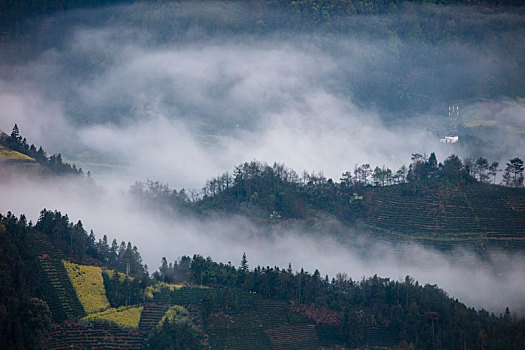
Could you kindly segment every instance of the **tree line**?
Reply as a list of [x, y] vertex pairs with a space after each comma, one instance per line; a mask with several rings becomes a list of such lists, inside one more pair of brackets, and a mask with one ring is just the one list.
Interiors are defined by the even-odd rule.
[[[208, 286], [200, 299], [200, 310], [205, 328], [207, 319], [213, 312], [235, 312], [243, 295], [280, 300], [308, 313], [309, 319], [326, 321], [326, 314], [334, 318], [328, 322], [336, 326], [343, 341], [348, 347], [366, 346], [366, 328], [381, 326], [396, 336], [396, 342], [417, 348], [438, 349], [442, 348], [519, 349], [525, 340], [525, 321], [513, 318], [508, 308], [498, 315], [468, 307], [453, 299], [435, 285], [421, 285], [408, 276], [401, 282], [375, 276], [356, 281], [341, 273], [331, 278], [321, 275], [318, 269], [311, 274], [303, 269], [294, 270], [290, 264], [287, 269], [271, 266], [250, 268], [247, 257], [243, 254], [239, 266], [215, 262], [199, 255], [185, 256], [172, 262], [162, 257], [161, 265], [151, 278], [131, 267], [133, 261], [124, 259], [127, 250], [139, 265], [140, 258], [132, 253], [137, 250], [121, 244], [113, 268], [126, 266], [127, 273], [138, 277], [122, 279], [108, 272], [103, 276], [111, 306], [116, 306], [141, 302], [145, 288], [155, 280], [166, 282]], [[97, 242], [83, 230], [81, 222], [70, 223], [68, 217], [57, 212], [44, 211], [35, 226], [22, 215], [18, 218], [10, 213], [5, 216], [0, 215], [0, 272], [2, 279], [0, 286], [0, 345], [4, 348], [38, 348], [38, 340], [45, 332], [51, 320], [48, 306], [38, 295], [38, 274], [37, 263], [30, 253], [30, 235], [34, 232], [47, 234], [57, 247], [71, 258], [78, 259], [83, 253], [93, 258], [111, 261], [106, 238]], [[189, 329], [164, 328], [157, 336], [164, 340], [164, 333], [185, 332]]]
[[51, 211], [44, 209], [41, 212], [38, 220], [34, 227], [30, 223], [28, 228], [47, 235], [52, 243], [68, 257], [80, 263], [87, 258], [95, 259], [107, 266], [111, 268], [131, 276], [139, 277], [147, 274], [147, 265], [143, 264], [141, 255], [137, 247], [128, 242], [122, 241], [119, 245], [115, 238], [109, 246], [108, 239], [106, 235], [97, 241], [92, 229], [88, 235], [80, 219], [76, 224], [69, 221], [68, 214], [64, 215], [59, 211]]
[[272, 221], [289, 218], [308, 218], [313, 210], [324, 210], [345, 221], [353, 220], [363, 210], [362, 193], [367, 186], [408, 186], [414, 193], [425, 187], [458, 186], [465, 184], [496, 184], [500, 173], [502, 173], [500, 185], [512, 187], [524, 187], [524, 166], [522, 158], [516, 157], [509, 160], [504, 169], [500, 169], [498, 161], [489, 162], [484, 156], [476, 159], [467, 158], [462, 161], [457, 155], [452, 154], [442, 162], [438, 162], [435, 153], [427, 154], [413, 153], [408, 167], [403, 164], [396, 172], [387, 167], [373, 167], [369, 164], [355, 165], [354, 169], [343, 172], [338, 182], [326, 177], [322, 172], [316, 173], [305, 172], [301, 175], [282, 164], [275, 163], [271, 165], [256, 161], [246, 162], [237, 166], [232, 173], [226, 172], [207, 181], [201, 191], [171, 190], [168, 185], [149, 180], [145, 183], [138, 182], [131, 187], [130, 192], [142, 203], [147, 203], [169, 214], [178, 211], [201, 214], [210, 211], [238, 212], [252, 216], [264, 217]]
[[[402, 10], [407, 6], [411, 4], [423, 3], [439, 5], [464, 5], [471, 6], [475, 5], [498, 6], [519, 6], [523, 4], [518, 0], [410, 0], [374, 0], [370, 1], [362, 0], [312, 0], [304, 1], [282, 0], [241, 0], [237, 2], [249, 4], [248, 10], [260, 14], [278, 10], [290, 13], [292, 24], [299, 20], [308, 20], [318, 24], [329, 24], [337, 21], [342, 17], [365, 14], [374, 15]], [[72, 1], [48, 0], [42, 1], [20, 0], [12, 3], [6, 2], [0, 8], [5, 15], [1, 16], [5, 26], [12, 26], [20, 21], [36, 15], [49, 15], [77, 8], [90, 8], [138, 2], [134, 0], [76, 0]], [[173, 0], [168, 2], [180, 3], [180, 0]]]
[[[52, 155], [48, 157], [46, 153], [41, 146], [37, 149], [34, 144], [29, 145], [25, 137], [21, 136], [17, 124], [15, 124], [10, 135], [8, 136], [3, 133], [0, 136], [0, 144], [1, 144], [11, 149], [26, 155], [35, 159], [36, 161], [50, 170], [54, 173], [60, 175], [83, 175], [83, 171], [82, 168], [77, 168], [75, 164], [71, 164], [64, 162], [60, 153]], [[88, 177], [90, 176], [90, 172], [88, 170]]]
[[[395, 334], [397, 343], [425, 349], [465, 349], [469, 348], [484, 349], [518, 349], [525, 339], [525, 321], [513, 318], [508, 308], [497, 316], [482, 309], [477, 311], [448, 296], [446, 292], [434, 285], [421, 285], [408, 275], [402, 282], [376, 276], [355, 281], [342, 272], [331, 279], [327, 276], [323, 278], [317, 269], [313, 274], [302, 270], [295, 272], [290, 264], [287, 269], [269, 266], [249, 268], [247, 257], [244, 253], [239, 266], [215, 262], [196, 254], [192, 258], [185, 256], [171, 263], [162, 257], [160, 269], [152, 275], [156, 280], [213, 287], [202, 300], [201, 310], [204, 321], [214, 312], [233, 310], [239, 305], [240, 291], [260, 297], [280, 300], [309, 310], [309, 317], [336, 325], [346, 346], [357, 347], [366, 345], [366, 327], [381, 326]], [[326, 314], [335, 319], [326, 320]]]

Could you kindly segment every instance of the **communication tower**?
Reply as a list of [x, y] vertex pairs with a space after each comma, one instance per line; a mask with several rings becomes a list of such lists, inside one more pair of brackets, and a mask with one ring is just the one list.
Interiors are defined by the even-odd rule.
[[451, 105], [453, 106], [449, 106], [448, 111], [450, 125], [450, 129], [448, 135], [443, 138], [440, 139], [441, 142], [446, 143], [455, 143], [459, 141], [459, 138], [457, 134], [457, 126], [459, 122], [459, 114], [460, 116], [459, 106], [455, 105], [457, 106]]
[[452, 136], [457, 135], [457, 127], [459, 120], [459, 114], [460, 114], [459, 110], [459, 106], [449, 106], [449, 113], [450, 127], [450, 131], [449, 135]]

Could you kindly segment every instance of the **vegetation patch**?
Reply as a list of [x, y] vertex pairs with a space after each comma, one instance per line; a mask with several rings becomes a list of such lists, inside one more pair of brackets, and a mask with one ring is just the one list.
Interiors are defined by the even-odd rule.
[[104, 311], [98, 313], [92, 314], [81, 319], [81, 321], [86, 322], [104, 322], [114, 324], [118, 326], [123, 329], [137, 329], [138, 327], [143, 307], [131, 306], [125, 306], [117, 308], [110, 308]]
[[3, 159], [12, 160], [31, 161], [35, 161], [35, 159], [24, 154], [16, 151], [11, 150], [1, 145], [0, 146], [0, 158]]
[[498, 123], [494, 120], [471, 120], [473, 121], [466, 122], [465, 121], [464, 126], [468, 128], [479, 127], [487, 127], [494, 126]]
[[156, 283], [148, 286], [145, 290], [145, 298], [148, 300], [153, 300], [155, 295], [156, 294], [160, 294], [164, 291], [172, 292], [176, 290], [178, 290], [184, 287], [184, 285], [182, 284], [171, 284], [162, 282], [158, 282]]
[[187, 322], [189, 313], [183, 306], [175, 305], [173, 306], [172, 306], [167, 310], [165, 314], [158, 323], [157, 327], [161, 327], [167, 322], [171, 324], [177, 324]]
[[109, 278], [114, 279], [112, 280], [118, 279], [119, 282], [123, 282], [126, 280], [126, 276], [131, 281], [135, 278], [124, 273], [109, 269], [102, 271], [105, 273], [106, 273]]
[[101, 267], [81, 265], [76, 264], [63, 260], [63, 263], [67, 271], [69, 277], [74, 287], [78, 297], [86, 313], [91, 314], [111, 307], [107, 298], [102, 275]]

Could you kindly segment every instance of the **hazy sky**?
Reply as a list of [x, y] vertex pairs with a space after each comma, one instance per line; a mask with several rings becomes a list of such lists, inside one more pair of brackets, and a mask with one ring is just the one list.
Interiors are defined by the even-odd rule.
[[[410, 274], [423, 283], [435, 283], [467, 304], [502, 311], [507, 304], [524, 311], [525, 292], [519, 283], [525, 280], [523, 258], [513, 257], [511, 268], [497, 274], [474, 259], [467, 265], [454, 263], [438, 253], [410, 245], [394, 253], [388, 246], [376, 246], [370, 253], [332, 241], [327, 235], [311, 238], [298, 230], [263, 232], [242, 218], [198, 222], [181, 216], [170, 219], [136, 209], [126, 191], [136, 180], [159, 180], [177, 188], [201, 188], [207, 180], [245, 161], [280, 162], [297, 171], [320, 171], [337, 181], [342, 172], [362, 163], [397, 168], [409, 162], [411, 153], [437, 153], [439, 162], [452, 153], [492, 156], [501, 161], [523, 154], [525, 143], [522, 134], [504, 132], [510, 127], [523, 131], [525, 108], [511, 96], [498, 96], [488, 100], [463, 102], [462, 116], [467, 120], [496, 120], [508, 127], [491, 131], [476, 149], [440, 144], [438, 139], [448, 132], [447, 114], [448, 92], [473, 84], [467, 77], [483, 82], [517, 67], [509, 54], [507, 69], [500, 64], [504, 45], [512, 41], [516, 51], [523, 46], [523, 38], [512, 32], [503, 34], [497, 47], [495, 37], [473, 42], [406, 42], [405, 52], [424, 57], [429, 53], [437, 55], [431, 66], [403, 66], [403, 59], [396, 56], [396, 42], [390, 34], [373, 37], [365, 33], [368, 27], [412, 22], [410, 17], [355, 17], [355, 32], [351, 35], [299, 34], [280, 29], [260, 35], [229, 28], [243, 24], [242, 8], [206, 4], [190, 9], [176, 5], [124, 6], [115, 8], [78, 11], [35, 22], [25, 38], [0, 42], [0, 129], [9, 132], [16, 122], [25, 138], [52, 153], [60, 152], [93, 172], [98, 191], [73, 183], [37, 182], [18, 179], [0, 185], [0, 212], [24, 213], [35, 221], [41, 208], [56, 209], [68, 214], [72, 220], [82, 220], [87, 229], [136, 244], [153, 272], [163, 255], [170, 259], [197, 253], [237, 265], [245, 251], [251, 264], [304, 267], [311, 272], [318, 267], [322, 274], [348, 273], [354, 279], [377, 274], [397, 279]], [[422, 97], [436, 106], [417, 113], [389, 112], [366, 97], [366, 93], [385, 94], [393, 79], [389, 72], [402, 69], [408, 78], [419, 71], [420, 81], [407, 79], [404, 98], [416, 98], [419, 92], [434, 91], [436, 95]], [[446, 15], [469, 28], [484, 23], [521, 20], [512, 14], [461, 16], [461, 9]], [[227, 17], [229, 25], [215, 24], [219, 31], [211, 33], [206, 23], [214, 23]], [[190, 16], [200, 17], [202, 25], [184, 25]], [[380, 89], [366, 90], [367, 82], [374, 82]]]
[[[139, 5], [78, 11], [34, 22], [23, 40], [8, 40], [0, 45], [0, 128], [8, 132], [17, 122], [23, 135], [52, 153], [58, 152], [100, 175], [105, 170], [90, 163], [124, 167], [131, 181], [148, 178], [167, 182], [177, 187], [201, 187], [205, 180], [252, 159], [269, 162], [282, 162], [299, 172], [317, 170], [337, 180], [343, 171], [363, 162], [397, 168], [409, 161], [411, 153], [436, 152], [440, 161], [452, 153], [480, 155], [504, 160], [516, 155], [513, 151], [525, 145], [523, 136], [494, 131], [473, 147], [442, 145], [437, 140], [448, 132], [447, 106], [461, 100], [460, 94], [454, 100], [447, 97], [450, 91], [470, 89], [474, 81], [490, 84], [493, 77], [507, 77], [510, 67], [516, 68], [515, 53], [525, 45], [518, 32], [507, 29], [497, 38], [461, 37], [451, 41], [405, 40], [402, 53], [418, 59], [399, 57], [400, 46], [389, 29], [411, 25], [417, 17], [422, 23], [437, 15], [451, 18], [458, 25], [482, 37], [479, 27], [520, 22], [515, 15], [473, 13], [465, 17], [460, 7], [455, 11], [432, 7], [416, 15], [354, 17], [350, 23], [355, 27], [351, 35], [298, 34], [281, 27], [261, 35], [230, 28], [247, 26], [243, 8], [232, 4], [219, 6], [205, 3], [188, 8], [184, 5]], [[510, 100], [513, 96], [498, 96], [492, 101], [462, 103], [465, 120], [499, 120], [506, 125], [521, 126], [525, 116], [525, 107]], [[423, 113], [390, 112], [376, 106], [377, 98], [394, 101], [391, 105], [422, 96], [434, 106]], [[394, 91], [404, 90], [400, 98], [391, 91], [396, 75], [405, 79]], [[372, 27], [383, 28], [384, 33], [371, 36]], [[495, 153], [496, 145], [503, 145], [504, 154]], [[192, 18], [200, 18], [199, 24], [186, 24]], [[507, 65], [500, 65], [505, 53]]]

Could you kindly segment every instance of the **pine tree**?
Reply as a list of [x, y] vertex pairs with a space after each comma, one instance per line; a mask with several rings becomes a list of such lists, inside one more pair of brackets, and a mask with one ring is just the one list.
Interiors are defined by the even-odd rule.
[[165, 282], [167, 273], [168, 273], [168, 265], [166, 257], [162, 257], [161, 262], [161, 266], [159, 269], [160, 274], [161, 274], [162, 281]]
[[524, 161], [517, 157], [510, 160], [506, 167], [504, 175], [503, 174], [505, 184], [508, 186], [519, 187], [523, 187], [524, 181]]
[[499, 163], [497, 162], [492, 162], [488, 169], [488, 174], [493, 178], [493, 182], [495, 185], [496, 181], [497, 172], [502, 170], [498, 169]]
[[20, 135], [19, 129], [17, 125], [18, 124], [15, 124], [12, 130], [12, 132], [9, 138], [9, 140], [12, 144], [16, 145], [21, 144], [22, 140], [22, 138]]
[[240, 271], [246, 275], [249, 269], [249, 268], [247, 260], [246, 255], [244, 252], [242, 258], [241, 262]]

